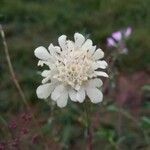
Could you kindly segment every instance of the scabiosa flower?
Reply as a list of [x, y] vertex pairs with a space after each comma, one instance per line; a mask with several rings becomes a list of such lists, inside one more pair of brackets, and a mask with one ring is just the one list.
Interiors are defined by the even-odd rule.
[[130, 27], [127, 28], [119, 31], [117, 31], [112, 33], [111, 37], [108, 37], [107, 40], [107, 46], [111, 48], [112, 47], [114, 47], [118, 49], [120, 53], [127, 53], [128, 51], [128, 49], [126, 47], [125, 40], [130, 36], [132, 32], [132, 28]]
[[37, 65], [43, 66], [44, 64], [48, 66], [48, 70], [44, 70], [41, 74], [44, 78], [42, 81], [42, 85], [39, 86], [36, 91], [38, 98], [43, 99], [47, 99], [51, 94], [51, 99], [55, 101], [59, 107], [66, 107], [69, 96], [72, 101], [82, 103], [85, 99], [87, 94], [92, 103], [96, 103], [101, 102], [103, 98], [103, 94], [99, 89], [102, 85], [102, 81], [99, 76], [108, 77], [108, 75], [99, 69], [104, 69], [108, 66], [105, 60], [101, 60], [104, 56], [104, 52], [100, 48], [96, 49], [96, 46], [93, 46], [93, 42], [89, 39], [85, 39], [83, 35], [79, 33], [75, 33], [74, 36], [75, 41], [67, 40], [66, 35], [61, 35], [58, 39], [59, 46], [55, 46], [52, 44], [48, 47], [48, 51], [45, 47], [41, 46], [35, 49], [34, 53], [36, 57], [40, 59]]

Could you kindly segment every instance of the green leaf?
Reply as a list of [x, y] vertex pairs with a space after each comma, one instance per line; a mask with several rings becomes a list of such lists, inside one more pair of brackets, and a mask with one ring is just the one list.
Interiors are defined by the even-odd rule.
[[142, 90], [146, 91], [150, 91], [150, 84], [146, 85], [145, 84], [142, 88]]
[[145, 128], [149, 129], [150, 127], [150, 118], [149, 118], [145, 116], [143, 117], [142, 117], [141, 121], [141, 125], [144, 129]]
[[107, 108], [108, 111], [117, 112], [118, 110], [118, 108], [114, 105], [109, 105]]
[[7, 123], [5, 119], [1, 116], [0, 117], [0, 122], [2, 122], [6, 127], [7, 125]]

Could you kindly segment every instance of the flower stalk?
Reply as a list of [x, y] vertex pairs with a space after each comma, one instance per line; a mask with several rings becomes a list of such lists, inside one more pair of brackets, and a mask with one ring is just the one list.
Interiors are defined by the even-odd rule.
[[[0, 25], [0, 34], [2, 38], [2, 41], [4, 46], [4, 50], [6, 58], [8, 65], [8, 66], [10, 73], [11, 76], [15, 86], [16, 87], [21, 98], [26, 107], [29, 112], [33, 112], [31, 111], [32, 109], [29, 104], [27, 99], [26, 98], [24, 93], [16, 77], [15, 73], [10, 57], [8, 47], [6, 40], [4, 31], [1, 24]], [[37, 127], [37, 128], [41, 128], [40, 127], [33, 113], [30, 115], [32, 115], [33, 121]], [[41, 132], [40, 131], [41, 138], [42, 136], [43, 141], [45, 141], [45, 138]], [[46, 150], [48, 149], [47, 145], [44, 145]]]
[[91, 113], [90, 114], [91, 111], [88, 106], [88, 102], [86, 101], [85, 100], [84, 107], [85, 114], [86, 120], [86, 126], [87, 140], [87, 150], [93, 150], [93, 138], [92, 127], [90, 115]]

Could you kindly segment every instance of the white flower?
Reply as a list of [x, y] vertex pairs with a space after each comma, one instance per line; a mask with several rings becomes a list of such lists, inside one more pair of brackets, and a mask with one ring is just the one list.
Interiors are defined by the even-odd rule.
[[68, 40], [65, 35], [60, 36], [58, 39], [59, 46], [54, 46], [52, 43], [48, 48], [48, 50], [42, 46], [35, 49], [34, 53], [36, 57], [40, 59], [37, 65], [43, 66], [44, 64], [48, 66], [48, 70], [44, 70], [41, 74], [44, 78], [42, 81], [42, 85], [39, 86], [36, 91], [38, 98], [43, 99], [47, 99], [51, 94], [51, 99], [55, 101], [59, 107], [66, 107], [69, 96], [72, 101], [82, 103], [85, 99], [87, 94], [92, 103], [96, 103], [101, 102], [103, 98], [102, 92], [98, 88], [102, 87], [102, 82], [99, 78], [100, 76], [107, 77], [109, 76], [105, 72], [99, 70], [104, 69], [108, 66], [105, 60], [101, 60], [104, 56], [104, 52], [100, 48], [96, 49], [91, 40], [86, 38], [82, 35], [78, 33], [74, 33], [74, 38], [75, 42]]

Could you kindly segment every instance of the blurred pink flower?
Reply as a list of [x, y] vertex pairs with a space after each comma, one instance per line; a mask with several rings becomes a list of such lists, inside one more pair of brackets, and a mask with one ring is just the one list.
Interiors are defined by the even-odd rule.
[[17, 122], [16, 121], [12, 121], [9, 125], [9, 128], [12, 129], [16, 129], [17, 127]]
[[111, 48], [112, 47], [116, 48], [119, 52], [120, 53], [127, 54], [128, 50], [126, 47], [126, 42], [125, 40], [130, 36], [132, 32], [132, 28], [130, 27], [128, 27], [126, 28], [112, 33], [110, 37], [107, 38], [107, 46]]
[[117, 32], [112, 33], [112, 37], [117, 41], [120, 41], [122, 39], [122, 35], [121, 31], [117, 31]]
[[124, 34], [126, 38], [130, 36], [132, 32], [132, 28], [130, 27], [128, 27], [125, 32]]
[[109, 38], [111, 37], [107, 38], [107, 43], [108, 47], [115, 47], [116, 45], [115, 41], [111, 38]]

